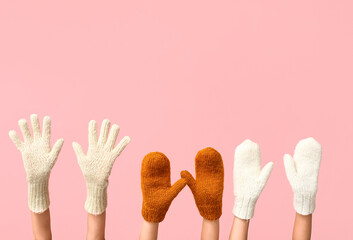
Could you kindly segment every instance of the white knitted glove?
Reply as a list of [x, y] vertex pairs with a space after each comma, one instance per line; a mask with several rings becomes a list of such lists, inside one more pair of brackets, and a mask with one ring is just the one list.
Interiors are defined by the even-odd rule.
[[315, 202], [317, 190], [318, 180], [318, 175], [320, 166], [321, 158], [321, 145], [313, 138], [307, 138], [299, 141], [295, 149], [293, 158], [288, 154], [284, 154], [284, 163], [286, 174], [291, 186], [294, 193], [294, 207], [297, 213], [304, 215], [308, 215], [313, 213], [315, 209]]
[[43, 124], [43, 133], [41, 133], [39, 120], [37, 115], [33, 114], [31, 116], [33, 134], [33, 138], [32, 136], [26, 120], [24, 119], [19, 120], [19, 125], [22, 132], [24, 141], [22, 142], [16, 132], [12, 130], [8, 134], [22, 155], [25, 170], [27, 174], [28, 190], [28, 205], [31, 211], [35, 213], [41, 213], [48, 209], [50, 204], [49, 198], [48, 183], [50, 173], [56, 161], [64, 141], [60, 139], [55, 143], [52, 149], [50, 147], [50, 141], [51, 121], [49, 117], [44, 117]]
[[77, 143], [73, 141], [73, 147], [78, 160], [79, 165], [86, 181], [87, 195], [85, 206], [86, 211], [91, 214], [98, 215], [104, 212], [107, 206], [107, 193], [108, 179], [112, 169], [114, 162], [130, 141], [130, 138], [126, 136], [120, 141], [118, 145], [114, 148], [120, 127], [114, 123], [109, 133], [110, 124], [109, 120], [105, 119], [102, 124], [99, 138], [97, 142], [96, 122], [93, 119], [89, 124], [89, 142], [88, 151], [86, 155], [84, 153], [81, 146]]
[[273, 166], [273, 162], [269, 162], [261, 171], [261, 155], [259, 146], [255, 143], [250, 140], [246, 140], [238, 146], [235, 151], [233, 176], [235, 201], [233, 209], [233, 214], [237, 217], [241, 219], [251, 219], [253, 216], [256, 202], [266, 183], [271, 173]]

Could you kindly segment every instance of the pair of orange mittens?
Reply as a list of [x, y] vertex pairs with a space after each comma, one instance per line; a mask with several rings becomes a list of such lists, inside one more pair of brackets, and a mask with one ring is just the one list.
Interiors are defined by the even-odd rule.
[[171, 186], [170, 171], [170, 161], [163, 153], [157, 152], [153, 152], [146, 155], [142, 161], [141, 174], [141, 185], [143, 197], [142, 211], [142, 215], [145, 220], [149, 222], [159, 222], [163, 221], [172, 201], [187, 184], [193, 193], [196, 205], [202, 217], [209, 220], [215, 220], [221, 217], [222, 211], [222, 202], [224, 179], [224, 170], [222, 158], [220, 154], [215, 149], [208, 147], [198, 152], [195, 158], [196, 181], [188, 171], [181, 171], [181, 178]]

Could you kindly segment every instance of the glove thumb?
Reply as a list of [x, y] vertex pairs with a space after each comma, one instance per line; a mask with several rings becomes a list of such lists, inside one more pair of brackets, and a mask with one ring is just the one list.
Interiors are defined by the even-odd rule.
[[180, 174], [182, 178], [186, 180], [186, 182], [191, 190], [193, 192], [194, 192], [196, 183], [196, 181], [192, 175], [192, 174], [185, 170], [180, 173]]
[[284, 165], [287, 177], [290, 183], [291, 183], [296, 174], [296, 170], [295, 163], [293, 159], [289, 154], [285, 154], [283, 160], [284, 158]]

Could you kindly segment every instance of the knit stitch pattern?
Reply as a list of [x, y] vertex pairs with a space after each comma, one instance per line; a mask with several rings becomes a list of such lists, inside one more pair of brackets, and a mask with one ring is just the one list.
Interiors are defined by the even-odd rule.
[[296, 211], [300, 214], [304, 215], [308, 215], [313, 213], [315, 209], [316, 196], [318, 183], [318, 177], [321, 159], [321, 155], [322, 149], [320, 144], [313, 138], [307, 138], [299, 141], [295, 149], [293, 158], [288, 154], [284, 154], [284, 163], [286, 174], [291, 186], [294, 193], [294, 202], [293, 204]]
[[250, 140], [246, 140], [238, 146], [235, 151], [234, 160], [233, 178], [234, 184], [234, 189], [235, 201], [233, 209], [233, 214], [237, 217], [241, 219], [251, 219], [254, 215], [255, 206], [258, 199], [271, 173], [273, 167], [273, 163], [269, 162], [261, 171], [261, 155], [259, 145], [255, 143]]
[[25, 170], [27, 175], [28, 189], [28, 205], [30, 210], [35, 213], [41, 213], [48, 209], [50, 204], [48, 184], [50, 173], [56, 161], [64, 141], [60, 139], [55, 143], [52, 149], [50, 148], [51, 121], [50, 117], [46, 116], [43, 120], [43, 131], [41, 134], [39, 120], [36, 114], [31, 115], [32, 130], [33, 134], [31, 134], [27, 121], [24, 119], [19, 120], [19, 125], [22, 132], [24, 141], [21, 141], [19, 137], [15, 131], [11, 130], [8, 134], [20, 152], [21, 152]]
[[170, 162], [168, 158], [162, 153], [158, 152], [151, 152], [144, 157], [142, 161], [141, 170], [141, 188], [143, 197], [142, 210], [141, 212], [144, 219], [149, 222], [159, 222], [163, 221], [168, 210], [173, 200], [186, 185], [186, 181], [184, 179], [180, 179], [171, 186], [170, 167]]
[[107, 192], [108, 180], [114, 163], [116, 159], [121, 153], [131, 140], [128, 136], [124, 137], [114, 149], [120, 127], [115, 124], [110, 128], [110, 121], [106, 118], [102, 123], [99, 139], [97, 139], [96, 121], [92, 120], [89, 124], [89, 144], [87, 154], [85, 155], [81, 146], [77, 143], [73, 141], [73, 147], [78, 160], [79, 165], [86, 181], [87, 192], [87, 196], [85, 204], [85, 208], [88, 213], [95, 215], [100, 215], [107, 209]]
[[222, 214], [222, 202], [224, 183], [224, 170], [223, 161], [220, 153], [211, 147], [206, 148], [201, 150], [196, 154], [195, 161], [196, 181], [194, 178], [188, 171], [181, 171], [181, 177], [186, 179], [187, 183], [193, 194], [195, 201], [197, 207], [201, 216], [208, 220], [215, 220], [219, 219]]

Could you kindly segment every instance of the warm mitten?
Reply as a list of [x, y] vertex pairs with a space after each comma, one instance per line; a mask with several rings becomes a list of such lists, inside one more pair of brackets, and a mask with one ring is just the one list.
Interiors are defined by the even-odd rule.
[[50, 173], [56, 161], [64, 141], [60, 139], [55, 143], [52, 149], [50, 147], [51, 121], [49, 117], [44, 117], [43, 124], [43, 131], [41, 134], [39, 121], [37, 115], [33, 114], [31, 116], [33, 136], [32, 136], [26, 120], [24, 119], [19, 120], [19, 125], [22, 132], [24, 141], [22, 142], [16, 132], [12, 130], [8, 134], [22, 155], [25, 170], [27, 174], [28, 190], [28, 204], [31, 211], [35, 213], [41, 213], [48, 209], [50, 204], [49, 197], [48, 184]]
[[142, 161], [141, 172], [141, 186], [143, 197], [142, 211], [142, 215], [145, 220], [149, 222], [159, 222], [163, 221], [168, 210], [173, 200], [185, 186], [187, 182], [183, 179], [180, 179], [171, 186], [170, 169], [170, 164], [169, 160], [163, 153], [157, 152], [153, 152], [146, 155]]
[[321, 145], [313, 138], [308, 138], [300, 141], [296, 146], [293, 158], [288, 154], [284, 154], [284, 163], [286, 174], [291, 186], [294, 193], [294, 207], [296, 211], [300, 214], [304, 215], [308, 215], [313, 213], [315, 209], [315, 202], [317, 190], [318, 180], [318, 175], [320, 166], [321, 158]]
[[107, 206], [107, 193], [108, 179], [114, 163], [116, 159], [128, 144], [130, 142], [130, 138], [126, 136], [120, 142], [114, 149], [120, 127], [114, 123], [109, 133], [110, 124], [109, 120], [105, 119], [102, 124], [99, 139], [97, 140], [96, 122], [93, 119], [89, 124], [89, 144], [87, 154], [85, 155], [79, 143], [73, 142], [73, 147], [86, 182], [87, 192], [87, 196], [85, 204], [85, 208], [87, 212], [94, 215], [98, 215], [104, 212]]
[[259, 145], [249, 140], [246, 140], [238, 146], [235, 151], [234, 164], [233, 176], [235, 201], [233, 209], [233, 214], [237, 217], [241, 219], [251, 219], [253, 216], [256, 203], [271, 173], [273, 167], [273, 163], [269, 162], [261, 171], [261, 155]]
[[188, 171], [182, 171], [181, 176], [187, 180], [187, 183], [193, 194], [195, 201], [197, 207], [202, 217], [208, 220], [215, 220], [219, 219], [222, 214], [222, 200], [224, 181], [224, 170], [222, 158], [219, 152], [212, 148], [208, 147], [199, 151], [195, 158], [195, 163], [196, 181], [193, 177]]

